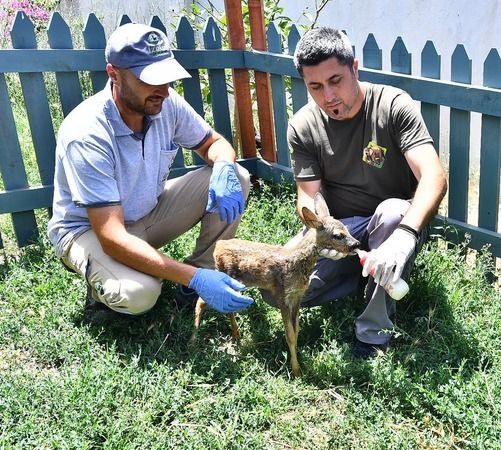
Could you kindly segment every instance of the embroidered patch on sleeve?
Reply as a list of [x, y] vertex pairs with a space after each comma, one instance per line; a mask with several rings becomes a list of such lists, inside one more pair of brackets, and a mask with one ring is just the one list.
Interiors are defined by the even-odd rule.
[[363, 150], [362, 160], [366, 163], [377, 168], [382, 168], [384, 164], [387, 149], [378, 145], [378, 144], [370, 140], [368, 144]]

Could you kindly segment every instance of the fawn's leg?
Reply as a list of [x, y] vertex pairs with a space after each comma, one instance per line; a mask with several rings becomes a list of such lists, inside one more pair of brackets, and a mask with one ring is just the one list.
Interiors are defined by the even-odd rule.
[[234, 313], [229, 313], [231, 314], [228, 314], [230, 322], [232, 339], [236, 341], [240, 340], [241, 337], [238, 325], [236, 321]]
[[194, 329], [190, 340], [190, 344], [196, 341], [198, 329], [200, 325], [203, 313], [207, 306], [207, 303], [200, 297], [199, 297], [196, 304], [195, 308]]
[[286, 307], [282, 307], [281, 310], [282, 317], [285, 328], [285, 332], [286, 338], [289, 348], [291, 360], [292, 373], [295, 378], [301, 376], [301, 370], [298, 362], [297, 355], [297, 341], [299, 328], [298, 317], [298, 309], [294, 311]]
[[207, 303], [200, 297], [199, 297], [196, 304], [195, 311], [195, 320], [194, 324], [196, 329], [198, 329], [200, 325], [203, 313], [207, 307]]
[[[202, 319], [203, 313], [207, 307], [207, 303], [200, 297], [199, 297], [196, 304], [195, 310], [194, 330], [190, 340], [191, 343], [195, 342], [197, 337], [197, 333]], [[231, 329], [231, 335], [234, 340], [240, 340], [240, 335], [239, 328], [235, 318], [235, 316], [232, 312], [229, 316]]]
[[296, 343], [297, 345], [299, 330], [299, 309], [298, 309], [295, 315], [295, 335]]

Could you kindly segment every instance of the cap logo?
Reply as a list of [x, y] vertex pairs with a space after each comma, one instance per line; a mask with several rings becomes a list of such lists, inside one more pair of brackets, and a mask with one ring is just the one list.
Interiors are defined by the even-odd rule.
[[147, 43], [147, 50], [150, 56], [165, 55], [169, 59], [172, 55], [170, 49], [165, 45], [165, 41], [159, 37], [159, 35], [153, 32], [148, 34], [146, 39]]
[[148, 35], [147, 40], [150, 44], [155, 44], [159, 41], [159, 37], [154, 33], [153, 32]]

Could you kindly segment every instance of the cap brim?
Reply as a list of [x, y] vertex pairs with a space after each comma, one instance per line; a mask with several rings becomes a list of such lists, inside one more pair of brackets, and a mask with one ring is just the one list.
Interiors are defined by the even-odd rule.
[[145, 83], [152, 85], [161, 85], [185, 78], [191, 78], [191, 75], [173, 58], [169, 58], [150, 64], [146, 66], [132, 67], [130, 69], [135, 76]]

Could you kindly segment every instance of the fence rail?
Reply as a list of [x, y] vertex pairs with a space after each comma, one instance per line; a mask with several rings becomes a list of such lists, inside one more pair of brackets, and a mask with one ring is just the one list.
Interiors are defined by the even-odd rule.
[[[86, 96], [102, 88], [106, 82], [104, 51], [106, 41], [103, 27], [94, 14], [89, 15], [82, 32], [84, 48], [74, 48], [69, 27], [57, 12], [52, 15], [47, 32], [49, 49], [38, 49], [36, 36], [30, 19], [21, 12], [17, 12], [11, 32], [12, 48], [0, 50], [0, 189], [0, 214], [10, 214], [18, 246], [25, 246], [38, 237], [38, 228], [34, 211], [51, 206], [53, 189], [55, 138], [59, 121]], [[440, 79], [442, 61], [432, 42], [427, 42], [421, 54], [421, 75], [412, 75], [411, 58], [402, 39], [397, 38], [391, 52], [391, 72], [382, 71], [383, 51], [379, 48], [374, 35], [370, 34], [362, 50], [364, 66], [360, 70], [360, 80], [393, 85], [406, 90], [421, 106], [423, 116], [438, 149], [442, 147], [448, 148], [449, 174], [449, 190], [446, 215], [437, 217], [434, 222], [450, 240], [459, 241], [471, 235], [470, 246], [478, 250], [488, 243], [494, 256], [501, 257], [501, 235], [499, 231], [501, 152], [501, 62], [497, 49], [492, 49], [484, 63], [483, 86], [471, 86], [471, 62], [464, 47], [459, 44], [451, 57], [451, 82]], [[298, 30], [293, 26], [285, 43], [273, 23], [267, 29], [268, 51], [230, 50], [223, 47], [223, 35], [213, 19], [208, 19], [197, 47], [197, 33], [183, 16], [176, 30], [176, 57], [193, 77], [178, 83], [184, 96], [197, 112], [213, 123], [214, 127], [236, 146], [236, 124], [230, 106], [232, 102], [230, 69], [240, 69], [269, 74], [271, 81], [276, 154], [272, 162], [255, 155], [255, 149], [242, 148], [239, 161], [255, 175], [276, 182], [292, 179], [290, 155], [286, 140], [287, 122], [291, 115], [308, 101], [307, 92], [293, 65], [291, 56], [300, 37]], [[470, 189], [470, 153], [471, 113], [481, 113], [479, 156], [478, 198], [474, 198]], [[195, 154], [190, 163], [185, 162], [186, 152], [179, 152], [173, 167], [173, 176], [177, 176], [203, 163]], [[468, 208], [472, 198], [479, 206], [476, 220], [469, 219]], [[22, 89], [22, 100], [14, 90], [12, 81], [7, 74], [15, 74]], [[450, 126], [447, 134], [442, 122], [443, 107], [447, 107]], [[165, 27], [157, 17], [153, 17], [150, 24], [165, 31]], [[91, 88], [83, 88], [82, 75], [88, 73]], [[19, 125], [20, 115], [27, 118], [27, 126]], [[47, 80], [47, 74], [53, 74], [56, 82]], [[131, 22], [125, 14], [120, 23]], [[440, 139], [447, 139], [446, 145], [440, 146]], [[269, 154], [269, 149], [261, 149], [262, 154]], [[4, 246], [0, 233], [0, 249]]]

